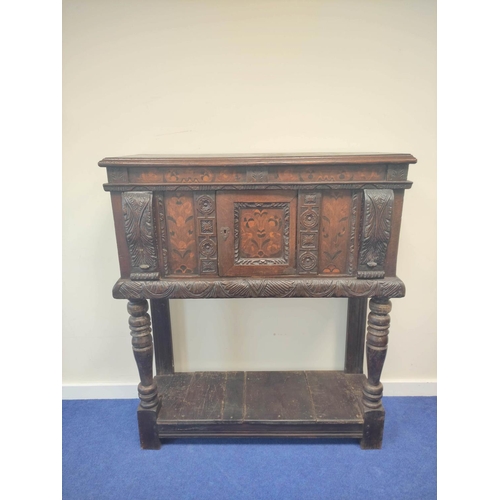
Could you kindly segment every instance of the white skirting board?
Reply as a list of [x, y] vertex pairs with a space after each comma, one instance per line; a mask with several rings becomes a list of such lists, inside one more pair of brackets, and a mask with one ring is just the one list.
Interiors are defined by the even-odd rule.
[[[101, 399], [137, 399], [137, 384], [127, 384], [117, 385], [62, 385], [62, 400]], [[388, 381], [383, 383], [384, 389], [384, 396], [437, 396], [437, 381], [420, 381]]]

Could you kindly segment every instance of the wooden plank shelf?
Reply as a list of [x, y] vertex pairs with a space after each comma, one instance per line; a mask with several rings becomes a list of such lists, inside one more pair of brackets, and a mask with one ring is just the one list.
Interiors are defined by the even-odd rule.
[[159, 437], [216, 437], [220, 436], [247, 437], [334, 437], [361, 438], [363, 434], [362, 383], [365, 378], [363, 374], [348, 374], [338, 371], [241, 371], [237, 372], [180, 372], [157, 376], [158, 393], [162, 402], [156, 421]]

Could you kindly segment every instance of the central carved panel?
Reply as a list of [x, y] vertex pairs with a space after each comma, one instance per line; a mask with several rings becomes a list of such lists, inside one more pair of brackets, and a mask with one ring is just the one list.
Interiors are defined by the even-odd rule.
[[234, 241], [235, 265], [286, 265], [289, 261], [290, 211], [290, 203], [256, 202], [241, 202], [234, 204], [234, 219], [235, 237]]

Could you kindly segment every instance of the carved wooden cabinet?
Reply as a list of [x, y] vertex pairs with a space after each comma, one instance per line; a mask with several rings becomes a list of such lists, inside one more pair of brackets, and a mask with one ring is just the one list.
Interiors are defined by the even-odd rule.
[[[133, 350], [140, 375], [138, 417], [141, 446], [150, 449], [160, 448], [160, 438], [198, 436], [359, 437], [362, 448], [381, 448], [385, 412], [382, 405], [382, 386], [380, 379], [388, 343], [390, 299], [404, 296], [405, 286], [395, 273], [404, 191], [412, 186], [407, 179], [408, 165], [417, 161], [409, 154], [305, 154], [295, 155], [197, 156], [136, 156], [104, 158], [98, 165], [107, 168], [108, 182], [103, 186], [111, 195], [121, 275], [113, 290], [114, 298], [127, 299]], [[349, 298], [344, 371], [196, 372], [174, 372], [169, 299], [216, 298], [249, 298], [254, 297], [306, 297], [317, 298], [345, 297]], [[366, 339], [367, 375], [362, 374], [368, 298], [370, 302]], [[153, 376], [153, 349], [157, 374]]]

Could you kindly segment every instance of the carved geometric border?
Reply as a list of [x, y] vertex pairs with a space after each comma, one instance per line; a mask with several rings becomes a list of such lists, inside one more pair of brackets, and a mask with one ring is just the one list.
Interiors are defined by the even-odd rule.
[[187, 298], [240, 298], [263, 297], [313, 297], [317, 298], [338, 297], [375, 297], [397, 298], [405, 296], [405, 284], [398, 278], [389, 278], [382, 280], [362, 280], [345, 278], [301, 277], [294, 278], [232, 278], [176, 279], [162, 279], [158, 281], [142, 281], [120, 280], [116, 283], [113, 289], [113, 298], [124, 299]]
[[[235, 265], [287, 265], [289, 262], [289, 244], [290, 222], [290, 202], [238, 202], [234, 204], [234, 261]], [[241, 258], [239, 252], [239, 226], [240, 208], [280, 208], [284, 210], [283, 225], [283, 256], [275, 259], [269, 258], [265, 259], [257, 258]]]

